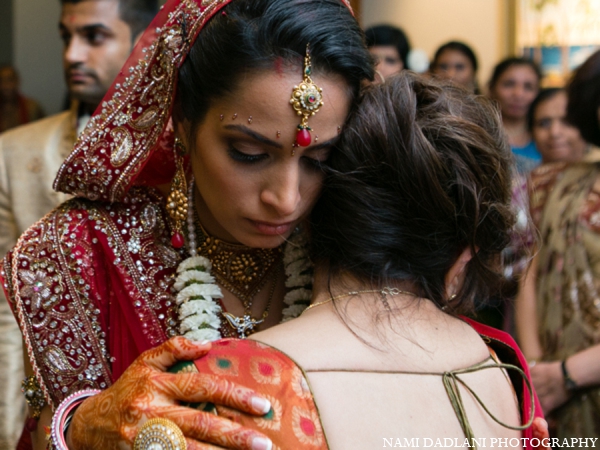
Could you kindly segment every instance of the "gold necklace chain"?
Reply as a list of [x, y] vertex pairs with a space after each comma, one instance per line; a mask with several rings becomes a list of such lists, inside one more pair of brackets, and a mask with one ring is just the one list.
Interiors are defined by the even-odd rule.
[[[237, 244], [228, 243], [208, 235], [195, 211], [195, 221], [200, 233], [200, 240], [197, 250], [199, 255], [207, 257], [211, 262], [212, 266], [211, 273], [219, 284], [228, 290], [241, 301], [244, 309], [243, 315], [239, 317], [227, 312], [222, 312], [223, 322], [237, 333], [237, 337], [244, 338], [256, 331], [256, 327], [268, 317], [274, 294], [277, 286], [278, 276], [282, 269], [281, 262], [283, 255], [282, 246], [274, 249], [265, 249], [253, 248]], [[273, 280], [269, 293], [266, 306], [260, 318], [254, 318], [251, 311], [254, 298], [262, 289], [269, 279]]]
[[209, 235], [204, 229], [196, 213], [196, 223], [200, 232], [198, 250], [198, 254], [206, 257], [211, 261], [212, 267], [211, 273], [220, 284], [241, 300], [245, 309], [251, 308], [253, 299], [262, 289], [272, 274], [279, 271], [283, 255], [283, 251], [281, 246], [273, 249], [253, 248], [237, 244], [231, 244]]
[[265, 308], [260, 319], [254, 319], [250, 310], [252, 303], [244, 304], [244, 312], [243, 316], [239, 317], [227, 312], [221, 312], [225, 323], [231, 327], [237, 334], [239, 338], [245, 338], [256, 331], [255, 327], [265, 321], [268, 316], [277, 284], [277, 280], [280, 270], [276, 269], [274, 273], [272, 285], [269, 294], [266, 307]]
[[401, 295], [408, 295], [414, 297], [420, 297], [416, 294], [408, 291], [401, 290], [397, 288], [387, 287], [382, 288], [384, 289], [374, 290], [367, 290], [351, 291], [334, 297], [330, 297], [329, 299], [309, 305], [303, 312], [302, 314], [313, 308], [329, 303], [339, 299], [351, 296], [368, 293], [378, 293], [381, 295], [381, 299], [385, 307], [389, 310], [390, 308], [387, 298], [388, 295], [392, 296]]

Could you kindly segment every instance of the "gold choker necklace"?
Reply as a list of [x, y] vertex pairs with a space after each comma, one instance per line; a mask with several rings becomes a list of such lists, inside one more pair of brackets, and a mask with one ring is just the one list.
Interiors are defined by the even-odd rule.
[[[231, 244], [210, 236], [203, 227], [197, 215], [196, 222], [200, 231], [199, 239], [198, 254], [207, 258], [211, 261], [212, 267], [211, 273], [219, 284], [240, 299], [244, 307], [244, 315], [240, 318], [226, 312], [222, 314], [231, 327], [236, 330], [238, 337], [245, 337], [255, 331], [255, 327], [266, 319], [268, 315], [276, 285], [283, 254], [282, 246], [273, 249], [253, 248], [237, 244]], [[266, 308], [260, 319], [254, 319], [251, 314], [253, 298], [260, 292], [270, 278], [273, 279]]]

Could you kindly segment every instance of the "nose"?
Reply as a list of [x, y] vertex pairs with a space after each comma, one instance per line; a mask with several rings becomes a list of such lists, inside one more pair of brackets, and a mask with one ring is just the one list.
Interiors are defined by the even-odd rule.
[[552, 120], [550, 127], [550, 135], [553, 137], [558, 137], [561, 133], [563, 130], [564, 124], [559, 120]]
[[65, 47], [64, 52], [64, 59], [69, 65], [73, 65], [85, 62], [87, 52], [86, 47], [82, 41], [77, 36], [73, 36]]
[[524, 87], [526, 86], [518, 85], [516, 86], [515, 86], [513, 90], [513, 94], [516, 98], [521, 99], [527, 95], [527, 89]]
[[452, 67], [446, 69], [445, 74], [446, 78], [452, 80], [456, 77], [456, 68]]
[[300, 170], [299, 161], [295, 158], [290, 157], [290, 161], [275, 166], [269, 173], [261, 192], [260, 196], [262, 202], [270, 207], [277, 213], [278, 217], [285, 218], [292, 218], [297, 210], [301, 202], [300, 183]]

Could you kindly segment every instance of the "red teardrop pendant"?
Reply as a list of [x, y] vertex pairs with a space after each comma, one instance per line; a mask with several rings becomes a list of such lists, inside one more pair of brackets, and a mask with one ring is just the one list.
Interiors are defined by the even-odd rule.
[[305, 128], [301, 128], [297, 133], [296, 141], [299, 146], [306, 147], [311, 144], [311, 135], [309, 130]]
[[185, 242], [183, 235], [179, 232], [175, 232], [172, 236], [171, 241], [172, 246], [176, 249], [180, 249], [184, 246]]

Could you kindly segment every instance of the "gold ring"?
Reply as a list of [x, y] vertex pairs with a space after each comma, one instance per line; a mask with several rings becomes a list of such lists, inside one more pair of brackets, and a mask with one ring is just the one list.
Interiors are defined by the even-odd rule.
[[155, 418], [147, 421], [139, 430], [135, 438], [133, 450], [187, 450], [187, 444], [182, 431], [173, 421], [162, 418]]

